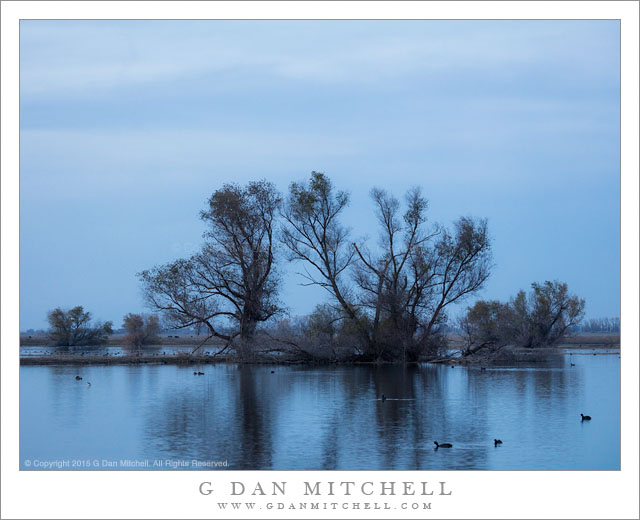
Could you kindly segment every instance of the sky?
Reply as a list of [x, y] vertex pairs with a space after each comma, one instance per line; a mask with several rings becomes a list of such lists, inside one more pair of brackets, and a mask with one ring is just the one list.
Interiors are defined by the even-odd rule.
[[[20, 329], [47, 328], [47, 311], [81, 305], [97, 319], [119, 326], [127, 312], [146, 312], [136, 272], [193, 254], [201, 245], [204, 225], [197, 216], [211, 194], [225, 183], [267, 179], [284, 192], [291, 181], [305, 180], [312, 170], [325, 172], [339, 189], [350, 191], [351, 203], [343, 218], [356, 238], [377, 236], [370, 191], [375, 185], [398, 196], [418, 184], [429, 201], [429, 221], [449, 225], [460, 216], [487, 217], [493, 245], [494, 271], [485, 288], [453, 313], [479, 298], [506, 300], [535, 281], [561, 280], [586, 301], [586, 317], [612, 317], [620, 315], [620, 81], [619, 22], [611, 21], [21, 21], [20, 30]], [[327, 297], [320, 289], [300, 286], [299, 266], [284, 263], [282, 299], [292, 315], [306, 314]]]

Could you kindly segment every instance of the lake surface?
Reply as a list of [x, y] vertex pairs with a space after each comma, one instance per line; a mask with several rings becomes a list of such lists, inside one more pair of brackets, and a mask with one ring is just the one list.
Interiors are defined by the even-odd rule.
[[[617, 355], [594, 355], [576, 350], [552, 364], [528, 368], [468, 368], [431, 365], [409, 366], [341, 366], [319, 367], [211, 365], [193, 366], [155, 365], [21, 366], [20, 371], [20, 447], [21, 469], [42, 469], [54, 463], [53, 469], [195, 469], [193, 461], [198, 461], [200, 469], [248, 469], [309, 470], [618, 470], [620, 466], [620, 360]], [[433, 441], [453, 443], [452, 449], [434, 449]], [[591, 421], [581, 423], [580, 412], [593, 416]], [[502, 446], [494, 447], [494, 437], [503, 440]], [[194, 370], [205, 374], [194, 377]]]

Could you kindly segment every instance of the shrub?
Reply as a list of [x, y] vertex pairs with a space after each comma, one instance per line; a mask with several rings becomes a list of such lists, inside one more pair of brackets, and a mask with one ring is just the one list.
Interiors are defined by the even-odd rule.
[[108, 321], [103, 324], [98, 323], [94, 326], [90, 326], [91, 316], [90, 312], [85, 312], [82, 306], [77, 306], [67, 311], [57, 308], [48, 313], [48, 319], [51, 329], [49, 333], [50, 338], [56, 345], [61, 346], [93, 345], [105, 343], [109, 335], [113, 334], [112, 322]]
[[158, 334], [161, 330], [161, 326], [157, 315], [145, 315], [130, 313], [124, 317], [123, 323], [123, 327], [127, 333], [125, 339], [125, 343], [130, 346], [138, 348], [146, 344], [158, 343], [159, 339]]
[[521, 290], [508, 304], [497, 301], [479, 301], [467, 309], [467, 314], [459, 321], [466, 338], [466, 354], [471, 354], [482, 348], [498, 349], [508, 344], [531, 348], [555, 345], [569, 329], [579, 323], [584, 315], [584, 300], [570, 294], [566, 283], [547, 281], [541, 284], [533, 282], [532, 291], [528, 294]]

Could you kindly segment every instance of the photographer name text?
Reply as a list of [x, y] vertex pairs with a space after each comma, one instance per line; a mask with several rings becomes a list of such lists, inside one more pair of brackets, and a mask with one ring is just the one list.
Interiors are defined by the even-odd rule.
[[[446, 481], [433, 482], [423, 481], [366, 481], [362, 482], [350, 481], [320, 481], [312, 482], [306, 481], [301, 484], [302, 488], [294, 489], [296, 495], [301, 493], [306, 496], [350, 496], [355, 495], [372, 496], [432, 496], [436, 495], [447, 496], [451, 495], [452, 491], [448, 489]], [[260, 483], [262, 482], [248, 483], [238, 481], [231, 481], [221, 490], [223, 495], [232, 496], [286, 496], [289, 488], [287, 481]], [[211, 482], [203, 481], [198, 488], [199, 493], [206, 496], [214, 496], [216, 493]]]

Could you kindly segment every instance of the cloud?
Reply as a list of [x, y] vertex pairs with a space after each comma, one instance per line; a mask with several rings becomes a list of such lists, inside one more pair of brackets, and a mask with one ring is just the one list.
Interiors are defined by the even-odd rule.
[[197, 183], [217, 173], [225, 172], [225, 183], [233, 179], [233, 172], [252, 172], [253, 176], [276, 170], [279, 165], [302, 163], [313, 165], [332, 157], [349, 157], [360, 153], [361, 145], [356, 138], [345, 136], [329, 136], [303, 132], [297, 133], [165, 130], [150, 131], [91, 131], [29, 130], [21, 132], [21, 177], [23, 194], [66, 197], [104, 194], [105, 191], [120, 190], [152, 183], [158, 190], [176, 184]]
[[[584, 23], [466, 22], [273, 22], [156, 22], [26, 21], [21, 27], [21, 90], [26, 95], [76, 95], [84, 91], [101, 92], [123, 87], [233, 72], [243, 81], [250, 75], [260, 81], [282, 80], [328, 84], [354, 83], [375, 85], [401, 83], [412, 77], [441, 74], [446, 71], [477, 70], [489, 75], [494, 71], [517, 70], [537, 64], [564, 68], [566, 74], [597, 75], [604, 69], [618, 66], [610, 60], [611, 33], [614, 25], [591, 24], [586, 34]], [[578, 35], [569, 39], [566, 34]]]

